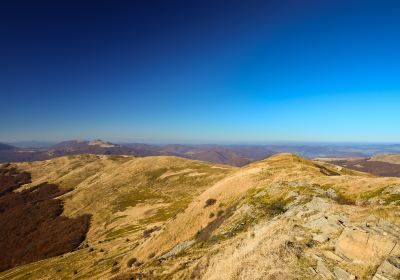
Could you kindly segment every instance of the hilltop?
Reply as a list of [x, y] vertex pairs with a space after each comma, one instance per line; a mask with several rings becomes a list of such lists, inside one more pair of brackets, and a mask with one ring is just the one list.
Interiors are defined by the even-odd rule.
[[56, 197], [63, 202], [63, 216], [73, 220], [90, 214], [91, 221], [84, 241], [70, 252], [13, 268], [0, 273], [0, 279], [134, 279], [139, 276], [145, 279], [356, 279], [399, 279], [400, 236], [400, 179], [380, 177], [323, 162], [309, 160], [290, 154], [278, 154], [239, 168], [168, 156], [152, 156], [141, 158], [126, 156], [80, 155], [66, 156], [44, 161], [18, 163], [8, 166], [30, 174], [31, 181], [21, 186], [22, 192], [45, 182], [57, 185], [62, 194]]
[[379, 155], [372, 156], [370, 160], [373, 161], [378, 161], [390, 163], [395, 164], [400, 164], [400, 154], [379, 154]]

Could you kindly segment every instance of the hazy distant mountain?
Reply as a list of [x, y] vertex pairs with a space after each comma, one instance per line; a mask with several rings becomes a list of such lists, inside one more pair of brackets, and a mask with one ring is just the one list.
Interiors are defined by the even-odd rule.
[[8, 143], [11, 145], [20, 148], [44, 148], [49, 147], [55, 144], [55, 142], [36, 141], [18, 141], [20, 142], [16, 142]]
[[365, 172], [380, 176], [395, 177], [400, 177], [400, 154], [393, 154], [389, 155], [377, 155], [373, 157], [369, 158], [324, 158], [318, 159], [324, 161], [340, 166], [354, 170]]
[[177, 144], [159, 145], [152, 145], [140, 143], [113, 143], [98, 139], [93, 141], [81, 140], [76, 140], [64, 141], [51, 146], [41, 147], [15, 147], [4, 144], [2, 149], [0, 149], [0, 162], [11, 162], [28, 161], [48, 159], [65, 155], [88, 154], [111, 155], [152, 156], [165, 155], [176, 156], [193, 159], [236, 166], [241, 166], [277, 153], [291, 153], [308, 158], [346, 158], [350, 157], [367, 158], [376, 154], [387, 153], [395, 153], [400, 150], [400, 145], [380, 145], [376, 144], [372, 145], [359, 144], [347, 145], [294, 145], [188, 145]]
[[136, 151], [137, 155], [142, 156], [162, 155], [172, 154], [174, 153], [170, 153], [161, 148], [162, 147], [147, 144], [139, 143], [123, 143], [119, 145], [131, 148]]
[[11, 145], [0, 143], [0, 151], [7, 151], [14, 150], [17, 148]]
[[184, 154], [193, 150], [194, 148], [195, 150], [195, 146], [182, 145], [178, 144], [170, 144], [163, 146], [163, 148], [166, 151], [179, 154]]
[[100, 140], [101, 139], [97, 139], [92, 141], [80, 140], [76, 140], [64, 141], [54, 145], [50, 147], [51, 149], [66, 150], [72, 151], [88, 149], [93, 148], [109, 148], [120, 147], [120, 145]]
[[48, 152], [52, 155], [58, 156], [62, 155], [87, 154], [93, 154], [116, 155], [128, 155], [141, 156], [142, 154], [135, 149], [127, 146], [123, 146], [109, 142], [98, 139], [92, 141], [80, 140], [75, 140], [65, 141], [52, 146], [48, 148]]

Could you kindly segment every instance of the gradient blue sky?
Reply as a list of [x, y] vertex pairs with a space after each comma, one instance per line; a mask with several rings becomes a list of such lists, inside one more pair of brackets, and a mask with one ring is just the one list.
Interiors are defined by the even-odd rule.
[[150, 142], [237, 143], [245, 142], [292, 141], [400, 142], [400, 1], [320, 1], [233, 1], [162, 1], [143, 0], [127, 1], [40, 1], [1, 1], [0, 10], [0, 141], [84, 139], [99, 138], [115, 141]]

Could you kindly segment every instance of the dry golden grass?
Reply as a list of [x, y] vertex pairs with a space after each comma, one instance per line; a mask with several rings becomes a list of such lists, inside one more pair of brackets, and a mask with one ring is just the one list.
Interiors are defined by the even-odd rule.
[[[332, 189], [341, 195], [340, 200], [332, 204], [332, 209], [353, 215], [354, 220], [362, 220], [371, 210], [383, 216], [392, 205], [383, 205], [381, 210], [374, 206], [339, 205], [366, 201], [389, 186], [400, 185], [400, 178], [385, 178], [348, 170], [326, 163], [314, 162], [289, 154], [281, 154], [238, 168], [173, 157], [148, 157], [144, 158], [85, 155], [58, 158], [46, 161], [16, 164], [19, 168], [32, 173], [34, 184], [46, 181], [75, 190], [61, 197], [65, 203], [65, 215], [72, 216], [88, 213], [94, 215], [86, 243], [89, 247], [58, 257], [19, 267], [0, 274], [0, 279], [107, 279], [118, 274], [131, 275], [135, 273], [152, 273], [162, 279], [183, 279], [191, 277], [202, 279], [310, 279], [308, 259], [296, 255], [305, 248], [304, 242], [295, 240], [300, 230], [304, 236], [311, 234], [301, 230], [290, 216], [280, 215], [272, 219], [272, 215], [261, 215], [252, 201], [257, 196], [262, 204], [285, 198], [292, 190], [303, 196], [301, 203], [305, 203], [318, 194], [314, 191], [315, 186], [323, 190]], [[211, 231], [211, 240], [199, 241], [185, 252], [160, 264], [156, 259], [184, 241], [195, 240], [200, 232], [211, 227], [209, 223], [220, 218], [220, 224]], [[135, 258], [144, 264], [127, 268], [128, 261]], [[143, 232], [150, 229], [149, 237], [144, 237]], [[395, 215], [385, 214], [395, 221]], [[216, 203], [207, 203], [212, 198]], [[355, 215], [353, 208], [358, 207]], [[269, 211], [269, 206], [262, 211]], [[293, 201], [287, 198], [286, 203]]]

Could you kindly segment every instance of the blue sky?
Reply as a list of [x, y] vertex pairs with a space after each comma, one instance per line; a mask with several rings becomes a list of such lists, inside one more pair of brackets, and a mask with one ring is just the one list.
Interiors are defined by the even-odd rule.
[[244, 143], [278, 141], [400, 142], [400, 112], [400, 1], [165, 1], [132, 1], [22, 1], [0, 4], [0, 105], [0, 141], [85, 139], [100, 138], [115, 141], [169, 143]]

